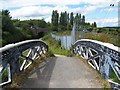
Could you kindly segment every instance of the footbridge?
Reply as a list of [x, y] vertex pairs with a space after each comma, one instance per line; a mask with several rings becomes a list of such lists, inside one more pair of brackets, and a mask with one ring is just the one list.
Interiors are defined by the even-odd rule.
[[[59, 55], [55, 57], [51, 57], [45, 60], [47, 61], [42, 63], [42, 67], [41, 64], [35, 69], [32, 72], [28, 77], [23, 83], [22, 87], [31, 88], [36, 88], [34, 87], [41, 88], [86, 88], [84, 87], [91, 88], [102, 88], [101, 84], [97, 81], [92, 71], [88, 70], [90, 69], [75, 57], [71, 57], [59, 56]], [[91, 67], [96, 70], [101, 74], [101, 77], [105, 78], [111, 85], [111, 87], [119, 90], [120, 88], [120, 83], [117, 81], [120, 81], [120, 48], [111, 44], [89, 39], [80, 39], [75, 42], [72, 46], [72, 51], [74, 54], [79, 56], [83, 58], [83, 60], [86, 60]], [[13, 78], [15, 74], [20, 74], [20, 72], [27, 70], [27, 69], [36, 59], [40, 59], [41, 56], [46, 54], [48, 50], [48, 45], [44, 42], [40, 40], [26, 40], [28, 41], [24, 41], [13, 44], [10, 44], [0, 48], [0, 56], [1, 54], [0, 61], [0, 85], [1, 87], [13, 81], [12, 77]], [[85, 83], [87, 84], [83, 84], [83, 82]]]

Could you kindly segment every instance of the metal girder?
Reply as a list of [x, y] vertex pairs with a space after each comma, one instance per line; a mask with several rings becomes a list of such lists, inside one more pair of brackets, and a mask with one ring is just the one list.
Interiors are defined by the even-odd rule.
[[103, 76], [107, 79], [111, 78], [110, 77], [111, 72], [111, 68], [114, 72], [117, 78], [120, 80], [120, 50], [119, 52], [120, 48], [118, 47], [108, 43], [104, 43], [99, 41], [87, 39], [82, 39], [77, 41], [73, 44], [72, 49], [73, 47], [73, 53], [77, 55], [79, 55], [83, 58], [87, 60], [88, 62], [92, 67], [100, 72], [102, 76]]
[[[20, 42], [14, 44], [10, 44], [5, 46], [1, 48], [0, 49], [0, 60], [1, 58], [0, 65], [0, 86], [1, 86], [10, 82], [11, 82], [12, 79], [10, 78], [12, 78], [11, 75], [13, 76], [14, 74], [26, 69], [28, 69], [26, 68], [30, 66], [28, 65], [31, 65], [34, 60], [35, 60], [43, 54], [45, 54], [48, 50], [48, 45], [42, 41], [38, 40], [28, 40]], [[4, 76], [5, 77], [9, 79], [5, 79], [4, 81], [3, 74]], [[6, 74], [7, 72], [7, 76]]]

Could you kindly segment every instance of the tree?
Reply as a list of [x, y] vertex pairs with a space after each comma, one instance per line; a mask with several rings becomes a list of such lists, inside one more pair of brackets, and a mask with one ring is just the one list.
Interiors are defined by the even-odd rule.
[[63, 17], [64, 21], [63, 19], [65, 27], [67, 26], [68, 20], [68, 15], [66, 11], [63, 13]]
[[60, 17], [59, 28], [62, 30], [67, 30], [68, 29], [69, 19], [69, 14], [65, 11], [66, 12], [61, 12]]
[[20, 20], [18, 19], [13, 19], [12, 21], [14, 26], [16, 27], [20, 27]]
[[55, 12], [53, 9], [51, 22], [52, 24], [52, 29], [56, 31], [58, 30], [58, 24], [59, 14], [56, 9]]
[[14, 30], [14, 28], [13, 23], [11, 19], [13, 17], [10, 16], [10, 12], [7, 10], [2, 10], [2, 30], [13, 32]]
[[17, 30], [14, 25], [12, 19], [11, 21], [12, 16], [11, 18], [10, 13], [8, 10], [2, 10], [1, 14], [2, 12], [2, 46], [4, 46], [6, 44], [15, 42], [19, 41], [23, 39], [23, 36], [21, 32], [19, 31], [21, 30]]
[[97, 27], [97, 25], [95, 21], [93, 24], [93, 27]]
[[74, 21], [79, 24], [82, 25], [85, 23], [85, 16], [83, 15], [82, 19], [81, 16], [82, 15], [77, 13], [75, 17]]
[[77, 12], [74, 20], [77, 24], [79, 21], [79, 16]]
[[49, 23], [48, 24], [43, 20], [45, 19], [37, 20], [27, 20], [21, 21], [17, 19], [13, 20], [11, 19], [12, 17], [10, 16], [10, 12], [7, 10], [4, 10], [0, 11], [0, 20], [2, 16], [2, 23], [1, 21], [2, 25], [0, 26], [2, 29], [2, 46], [7, 45], [5, 44], [13, 43], [24, 40], [28, 39], [32, 39], [37, 37], [40, 38], [36, 35], [34, 35], [31, 29], [31, 27], [41, 28], [45, 28], [47, 27]]
[[78, 16], [80, 20], [81, 23], [81, 14], [78, 15], [80, 16]]
[[83, 14], [82, 19], [82, 24], [86, 23], [85, 22], [85, 16]]
[[73, 25], [74, 15], [73, 17], [73, 12], [71, 12], [70, 15], [70, 24]]

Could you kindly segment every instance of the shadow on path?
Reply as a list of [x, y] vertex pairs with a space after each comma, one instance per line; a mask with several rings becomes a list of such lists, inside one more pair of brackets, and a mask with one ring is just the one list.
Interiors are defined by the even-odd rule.
[[76, 58], [72, 57], [68, 57], [58, 56], [56, 57], [52, 57], [45, 60], [41, 63], [35, 68], [30, 72], [30, 74], [27, 79], [22, 82], [24, 82], [22, 86], [22, 88], [102, 88], [102, 84], [96, 79], [96, 76], [92, 69], [91, 69], [81, 61]]
[[22, 88], [49, 88], [49, 84], [52, 73], [56, 62], [57, 57], [52, 57], [50, 58], [49, 58], [45, 60], [33, 69], [30, 73], [27, 79], [22, 82], [24, 82], [22, 86]]

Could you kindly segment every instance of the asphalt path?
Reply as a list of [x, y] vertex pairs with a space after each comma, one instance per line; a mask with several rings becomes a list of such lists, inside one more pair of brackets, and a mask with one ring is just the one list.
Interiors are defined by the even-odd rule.
[[22, 87], [25, 88], [102, 88], [102, 86], [98, 80], [96, 79], [95, 75], [92, 71], [91, 69], [78, 59], [74, 57], [69, 57], [61, 56], [57, 55], [56, 57], [52, 57], [48, 58], [43, 62], [31, 71], [30, 74], [26, 80], [24, 80]]

